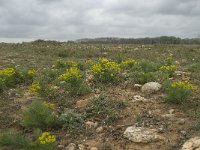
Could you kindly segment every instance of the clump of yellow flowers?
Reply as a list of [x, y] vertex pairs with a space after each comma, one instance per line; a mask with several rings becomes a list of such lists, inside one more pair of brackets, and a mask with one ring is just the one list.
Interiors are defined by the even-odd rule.
[[93, 65], [92, 64], [91, 71], [93, 74], [95, 78], [96, 79], [100, 81], [104, 81], [102, 82], [108, 81], [112, 81], [116, 79], [118, 73], [119, 74], [121, 70], [120, 67], [121, 66], [117, 63], [112, 61], [107, 60], [109, 59], [104, 58], [100, 58], [98, 62]]
[[38, 137], [38, 139], [39, 143], [43, 145], [46, 144], [50, 144], [56, 142], [56, 138], [55, 135], [51, 135], [50, 132], [44, 132], [41, 134], [42, 135]]
[[127, 59], [129, 60], [122, 61], [121, 66], [123, 68], [129, 68], [133, 66], [137, 63], [138, 63], [138, 61], [134, 59]]
[[60, 80], [61, 80], [71, 83], [80, 81], [82, 77], [81, 71], [76, 67], [72, 67], [68, 69], [67, 69], [66, 73], [62, 74], [57, 78]]
[[170, 65], [166, 66], [162, 66], [158, 69], [164, 72], [170, 74], [168, 75], [172, 75], [176, 69], [176, 66], [174, 65]]
[[41, 88], [39, 82], [33, 82], [29, 87], [29, 92], [34, 93], [38, 93], [39, 92]]
[[0, 70], [0, 76], [9, 77], [10, 77], [16, 74], [16, 70], [13, 68], [7, 68]]
[[28, 70], [28, 75], [33, 76], [34, 76], [38, 73], [37, 72], [35, 69], [32, 69]]
[[45, 101], [44, 100], [44, 105], [50, 109], [55, 109], [55, 104]]
[[188, 90], [197, 90], [197, 86], [192, 85], [192, 84], [187, 81], [177, 81], [179, 82], [174, 82], [170, 85], [174, 88], [182, 88]]

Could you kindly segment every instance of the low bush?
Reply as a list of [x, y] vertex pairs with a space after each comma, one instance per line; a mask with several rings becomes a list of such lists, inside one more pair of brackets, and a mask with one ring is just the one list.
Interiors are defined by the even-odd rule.
[[109, 61], [109, 60], [105, 58], [100, 58], [98, 62], [93, 65], [92, 64], [91, 71], [94, 77], [94, 80], [97, 82], [108, 83], [113, 82], [117, 82], [119, 81], [120, 73], [120, 65], [118, 63], [111, 61]]
[[167, 83], [165, 85], [166, 99], [169, 103], [170, 102], [177, 104], [181, 104], [184, 103], [187, 99], [192, 93], [192, 91], [197, 89], [197, 86], [195, 86], [186, 81], [177, 81], [179, 82]]
[[134, 72], [130, 72], [128, 75], [128, 80], [134, 83], [141, 84], [148, 83], [146, 82], [156, 81], [157, 79], [154, 73], [155, 72], [146, 72], [148, 73], [135, 71]]
[[26, 127], [42, 128], [43, 129], [49, 127], [54, 127], [59, 124], [58, 123], [57, 117], [53, 114], [51, 109], [43, 102], [38, 100], [34, 100], [28, 108], [23, 114], [22, 119], [22, 125]]
[[120, 110], [124, 109], [126, 107], [126, 103], [123, 101], [113, 99], [111, 96], [103, 94], [96, 98], [92, 100], [90, 104], [88, 106], [86, 110], [87, 117], [92, 117], [98, 120], [99, 120], [103, 121], [100, 123], [104, 123], [109, 124], [115, 122], [120, 116]]
[[64, 112], [64, 113], [59, 116], [59, 121], [61, 125], [62, 123], [63, 128], [70, 130], [68, 131], [77, 130], [81, 130], [79, 129], [83, 126], [84, 122], [84, 116], [76, 112], [75, 111], [75, 110], [68, 109], [68, 110]]
[[30, 142], [26, 137], [25, 139], [25, 136], [20, 133], [16, 132], [12, 132], [10, 131], [8, 132], [2, 133], [0, 136], [0, 147], [8, 146], [9, 147], [17, 149], [27, 148]]

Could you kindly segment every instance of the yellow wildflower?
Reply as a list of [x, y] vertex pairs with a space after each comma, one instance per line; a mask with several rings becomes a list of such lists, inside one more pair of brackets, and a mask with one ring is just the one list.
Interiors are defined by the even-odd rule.
[[177, 88], [182, 88], [190, 90], [197, 90], [198, 87], [191, 84], [187, 81], [177, 81], [179, 82], [175, 82], [171, 84], [172, 87]]
[[0, 76], [3, 76], [10, 77], [16, 74], [16, 70], [13, 68], [7, 68], [0, 70]]
[[33, 82], [29, 88], [29, 91], [33, 93], [37, 93], [41, 88], [39, 82]]
[[175, 65], [171, 65], [167, 66], [161, 66], [159, 69], [163, 71], [171, 72], [175, 71], [176, 67]]
[[56, 140], [56, 139], [55, 135], [51, 135], [50, 132], [43, 132], [41, 136], [39, 137], [38, 138], [39, 143], [43, 145], [46, 144], [54, 143]]
[[33, 76], [35, 76], [37, 72], [36, 70], [32, 69], [30, 70], [28, 70], [28, 75]]
[[45, 101], [44, 100], [44, 105], [51, 109], [55, 109], [55, 104]]
[[66, 82], [70, 81], [69, 82], [74, 79], [77, 79], [78, 80], [82, 78], [82, 76], [81, 72], [78, 68], [74, 67], [72, 67], [68, 69], [67, 68], [67, 72], [59, 76], [58, 79], [68, 81]]

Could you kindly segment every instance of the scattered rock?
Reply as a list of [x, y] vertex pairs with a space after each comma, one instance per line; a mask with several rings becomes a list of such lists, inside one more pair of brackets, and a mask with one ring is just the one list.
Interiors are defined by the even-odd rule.
[[190, 139], [184, 143], [182, 149], [180, 150], [200, 150], [200, 137], [195, 137]]
[[144, 84], [141, 89], [143, 93], [148, 93], [148, 94], [157, 92], [161, 89], [162, 85], [157, 82], [149, 82], [145, 84]]
[[133, 102], [138, 101], [146, 102], [148, 100], [143, 97], [139, 95], [135, 95], [134, 98]]
[[125, 137], [134, 142], [139, 143], [147, 143], [154, 142], [159, 140], [163, 140], [165, 138], [157, 134], [159, 132], [157, 131], [159, 130], [146, 128], [142, 127], [138, 127], [132, 126], [130, 127], [129, 127], [125, 130], [124, 135]]
[[97, 133], [99, 133], [103, 132], [103, 127], [98, 127], [96, 130]]
[[187, 132], [185, 130], [181, 130], [180, 133], [185, 136], [186, 136]]
[[82, 144], [78, 144], [78, 148], [80, 149], [77, 150], [85, 150], [85, 146]]
[[169, 112], [169, 114], [172, 114], [176, 111], [174, 109], [170, 109]]
[[91, 147], [90, 150], [97, 150], [99, 149], [95, 147]]
[[178, 124], [181, 125], [185, 124], [185, 119], [182, 118], [178, 120]]
[[76, 150], [76, 144], [72, 143], [70, 143], [66, 148], [65, 150]]
[[[60, 149], [64, 149], [65, 146], [63, 145], [58, 145], [59, 150]], [[67, 148], [66, 150], [68, 150]]]
[[98, 126], [98, 122], [87, 121], [86, 123], [85, 123], [87, 128], [96, 128]]
[[173, 120], [175, 115], [173, 114], [165, 114], [163, 115], [162, 116], [162, 117], [168, 119]]
[[142, 85], [138, 84], [134, 84], [134, 88], [138, 90], [141, 89]]

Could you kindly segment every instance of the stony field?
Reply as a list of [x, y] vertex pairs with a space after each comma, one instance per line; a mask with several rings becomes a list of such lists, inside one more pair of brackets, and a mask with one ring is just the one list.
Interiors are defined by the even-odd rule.
[[30, 43], [14, 44], [0, 43], [0, 149], [5, 150], [21, 149], [30, 150], [140, 150], [195, 150], [200, 149], [200, 88], [200, 45], [145, 45], [95, 44], [63, 43], [39, 40]]

